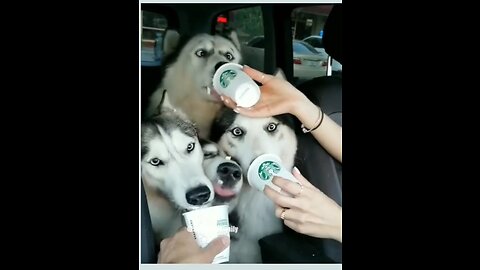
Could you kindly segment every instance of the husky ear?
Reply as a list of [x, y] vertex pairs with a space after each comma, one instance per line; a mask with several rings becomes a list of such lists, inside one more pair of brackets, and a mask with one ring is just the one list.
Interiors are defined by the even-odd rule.
[[179, 33], [175, 30], [172, 30], [170, 29], [166, 31], [164, 41], [163, 51], [165, 56], [170, 54], [174, 51], [177, 46], [179, 42], [180, 37]]
[[281, 68], [277, 68], [277, 69], [274, 76], [286, 80], [286, 77], [282, 69]]
[[217, 34], [224, 37], [228, 39], [233, 42], [235, 46], [240, 52], [241, 48], [240, 42], [238, 37], [237, 32], [229, 27], [225, 27], [220, 31], [216, 31], [216, 35]]
[[157, 107], [153, 116], [154, 117], [162, 114], [163, 104], [165, 100], [165, 96], [167, 91], [165, 88], [163, 91], [161, 100]]
[[234, 43], [238, 50], [242, 49], [241, 48], [240, 42], [236, 31], [232, 30], [228, 35], [229, 39]]

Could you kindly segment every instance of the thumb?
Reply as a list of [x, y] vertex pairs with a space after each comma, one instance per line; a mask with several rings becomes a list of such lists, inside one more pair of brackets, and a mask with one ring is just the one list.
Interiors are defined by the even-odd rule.
[[225, 236], [221, 236], [211, 241], [204, 249], [205, 254], [210, 255], [213, 262], [213, 258], [228, 247], [230, 243], [230, 241], [229, 237]]
[[301, 173], [297, 167], [294, 167], [293, 171], [292, 173], [295, 178], [303, 185], [310, 188], [317, 189], [317, 188], [312, 185]]
[[264, 73], [258, 70], [252, 68], [246, 65], [243, 66], [243, 71], [254, 80], [263, 84], [264, 84], [270, 80], [273, 76]]

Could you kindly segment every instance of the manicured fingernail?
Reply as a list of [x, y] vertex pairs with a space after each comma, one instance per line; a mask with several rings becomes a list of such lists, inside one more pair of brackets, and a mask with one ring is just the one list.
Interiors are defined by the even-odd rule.
[[233, 112], [239, 113], [238, 109], [236, 108], [232, 110], [235, 111]]
[[249, 67], [249, 66], [245, 64], [244, 66], [243, 64], [243, 68], [248, 67]]
[[295, 172], [301, 175], [301, 174], [298, 168], [296, 166], [293, 168]]
[[220, 96], [221, 100], [224, 101], [224, 97], [222, 96]]
[[229, 100], [227, 99], [221, 99], [224, 100], [225, 103], [228, 104], [229, 104]]

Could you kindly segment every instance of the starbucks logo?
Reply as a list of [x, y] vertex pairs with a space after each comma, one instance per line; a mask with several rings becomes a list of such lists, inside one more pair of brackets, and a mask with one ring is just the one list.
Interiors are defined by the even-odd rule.
[[231, 70], [225, 70], [220, 76], [220, 84], [223, 88], [227, 88], [230, 83], [230, 81], [234, 79], [235, 78], [237, 74], [235, 71]]
[[263, 180], [267, 181], [271, 179], [273, 175], [274, 174], [278, 173], [280, 170], [280, 166], [276, 163], [272, 161], [265, 161], [267, 162], [263, 162], [259, 167], [258, 172], [259, 177]]

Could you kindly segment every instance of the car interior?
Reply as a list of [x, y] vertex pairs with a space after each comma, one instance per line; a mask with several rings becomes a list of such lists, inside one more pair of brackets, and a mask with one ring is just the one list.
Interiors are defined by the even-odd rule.
[[[325, 114], [342, 126], [342, 75], [337, 73], [304, 80], [295, 79], [293, 58], [292, 41], [299, 30], [299, 26], [302, 22], [305, 29], [313, 29], [318, 21], [309, 19], [308, 15], [298, 15], [298, 21], [290, 20], [294, 11], [300, 8], [313, 13], [328, 10], [325, 20], [318, 24], [322, 27], [323, 45], [328, 55], [343, 65], [342, 44], [342, 4], [161, 4], [145, 3], [141, 5], [142, 11], [160, 15], [167, 23], [166, 29], [174, 29], [181, 35], [193, 35], [199, 33], [214, 33], [220, 29], [223, 23], [233, 21], [230, 17], [236, 10], [253, 9], [261, 14], [261, 33], [264, 37], [263, 67], [259, 67], [264, 73], [273, 74], [279, 68], [285, 73], [286, 79], [300, 90], [314, 103], [320, 106]], [[259, 242], [261, 249], [263, 263], [342, 263], [342, 244], [333, 240], [316, 238], [299, 234], [284, 225], [284, 232], [262, 238]], [[300, 129], [301, 123], [296, 122], [298, 143], [298, 150], [295, 164], [309, 181], [342, 207], [342, 165], [327, 153], [309, 133], [305, 134]], [[156, 263], [158, 251], [154, 241], [146, 199], [142, 185], [141, 204], [141, 263]], [[141, 65], [141, 102], [142, 114], [148, 104], [148, 98], [155, 90], [159, 83], [161, 66]], [[241, 40], [245, 46], [249, 39], [259, 35], [253, 31], [250, 37], [245, 36], [245, 40]], [[245, 63], [249, 64], [256, 59], [245, 59]], [[238, 20], [231, 23], [238, 23]]]

